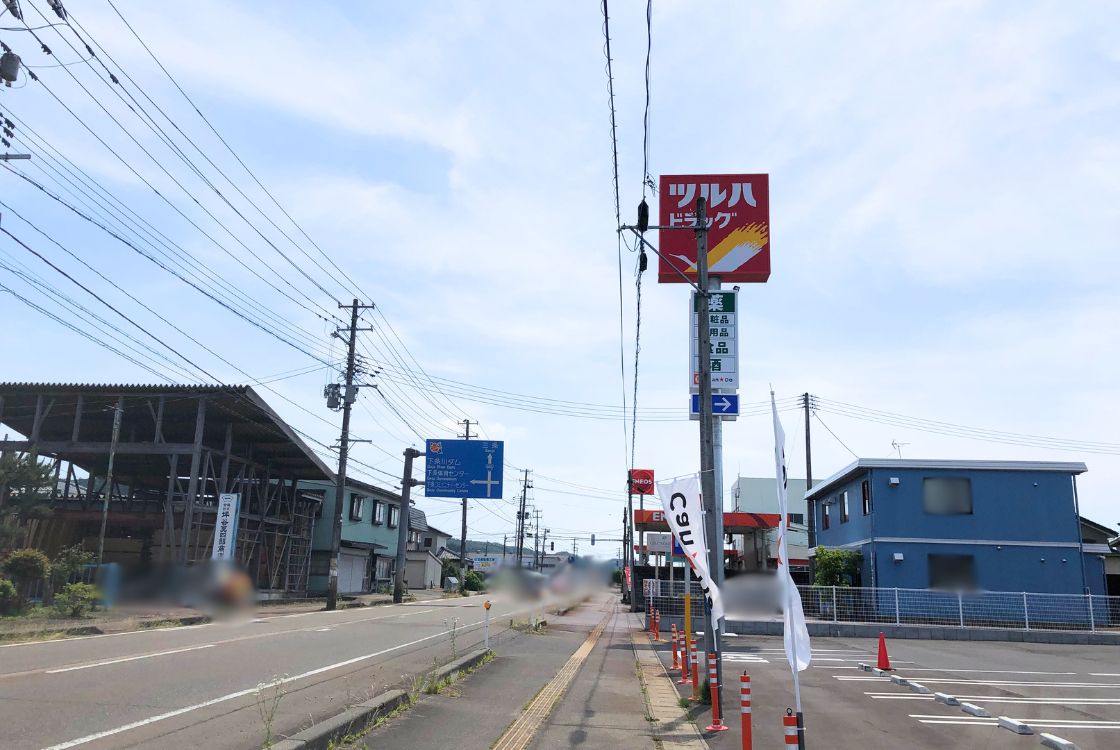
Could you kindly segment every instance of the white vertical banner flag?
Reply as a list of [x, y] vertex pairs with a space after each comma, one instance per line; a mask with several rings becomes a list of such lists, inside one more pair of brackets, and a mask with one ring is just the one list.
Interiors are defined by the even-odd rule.
[[664, 516], [677, 541], [680, 545], [689, 564], [700, 581], [711, 612], [713, 632], [719, 629], [719, 620], [725, 615], [720, 594], [711, 575], [709, 563], [699, 476], [693, 475], [687, 477], [657, 482], [656, 487], [663, 506]]
[[777, 497], [780, 516], [778, 554], [778, 574], [783, 591], [784, 613], [784, 646], [791, 668], [798, 672], [808, 668], [811, 658], [811, 648], [801, 598], [790, 572], [787, 545], [788, 519], [787, 473], [784, 449], [785, 434], [778, 416], [773, 391], [771, 393], [775, 446]]

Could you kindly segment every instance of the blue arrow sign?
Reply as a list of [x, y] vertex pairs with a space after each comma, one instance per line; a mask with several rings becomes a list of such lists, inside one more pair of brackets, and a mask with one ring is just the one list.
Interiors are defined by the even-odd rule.
[[504, 445], [503, 441], [461, 440], [436, 440], [426, 440], [425, 497], [476, 498], [501, 499], [503, 490], [503, 451]]
[[[713, 393], [711, 396], [713, 414], [720, 415], [737, 416], [739, 413], [739, 394], [719, 394]], [[691, 402], [690, 413], [697, 416], [700, 412], [700, 395], [695, 393], [691, 395]]]

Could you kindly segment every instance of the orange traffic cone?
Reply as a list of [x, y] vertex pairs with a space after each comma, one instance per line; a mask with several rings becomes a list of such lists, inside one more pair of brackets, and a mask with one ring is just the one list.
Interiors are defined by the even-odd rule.
[[888, 671], [892, 670], [888, 654], [884, 635], [881, 630], [879, 637], [877, 667], [882, 670]]

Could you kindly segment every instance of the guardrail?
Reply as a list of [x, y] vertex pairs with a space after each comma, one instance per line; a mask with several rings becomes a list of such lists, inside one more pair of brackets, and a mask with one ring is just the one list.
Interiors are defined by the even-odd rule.
[[[959, 592], [922, 589], [800, 585], [799, 589], [806, 618], [824, 622], [876, 623], [882, 624], [996, 628], [1019, 630], [1066, 630], [1089, 631], [1120, 629], [1120, 597], [1115, 596], [986, 591], [982, 592]], [[658, 609], [663, 616], [682, 616], [685, 581], [643, 580], [646, 608]], [[699, 582], [690, 581], [690, 591], [694, 599], [693, 616], [699, 615], [703, 600]], [[732, 607], [727, 620], [740, 619]]]

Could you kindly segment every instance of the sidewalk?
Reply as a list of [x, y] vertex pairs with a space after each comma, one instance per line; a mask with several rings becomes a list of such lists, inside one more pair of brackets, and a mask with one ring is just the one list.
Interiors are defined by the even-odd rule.
[[[369, 733], [357, 747], [390, 747], [402, 750], [425, 750], [453, 743], [458, 750], [488, 750], [502, 739], [502, 747], [535, 748], [579, 747], [586, 750], [655, 747], [653, 722], [648, 721], [646, 705], [636, 667], [631, 635], [639, 625], [637, 617], [623, 611], [614, 592], [597, 596], [563, 616], [551, 616], [543, 633], [520, 632], [493, 645], [496, 654], [493, 662], [455, 686], [448, 693], [426, 696], [408, 712]], [[574, 676], [553, 707], [545, 698], [560, 689], [567, 670], [575, 669]], [[590, 648], [586, 645], [602, 624], [601, 633]]]

